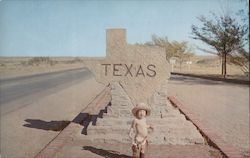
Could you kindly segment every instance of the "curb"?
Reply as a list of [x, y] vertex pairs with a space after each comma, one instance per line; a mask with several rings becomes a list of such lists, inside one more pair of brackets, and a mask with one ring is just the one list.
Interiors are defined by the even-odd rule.
[[183, 73], [171, 72], [172, 75], [180, 75], [184, 76], [195, 77], [199, 78], [212, 80], [215, 81], [221, 81], [231, 83], [239, 84], [250, 85], [250, 81], [249, 80], [247, 81], [248, 80], [233, 79], [221, 78], [208, 76], [204, 76], [200, 75], [192, 74]]
[[82, 128], [82, 126], [76, 123], [72, 122], [68, 125], [68, 126], [61, 131], [50, 143], [36, 155], [35, 158], [51, 158], [55, 156], [58, 151], [62, 149], [65, 144], [68, 141], [72, 139], [72, 134], [73, 134], [78, 130]]
[[82, 111], [72, 120], [68, 126], [67, 126], [53, 139], [34, 157], [37, 158], [52, 158], [56, 156], [56, 153], [60, 151], [68, 141], [73, 139], [73, 134], [74, 134], [85, 126], [83, 123], [84, 121], [90, 118], [93, 110], [97, 110], [92, 106], [97, 106], [98, 104], [103, 105], [101, 104], [105, 104], [110, 100], [108, 100], [104, 98], [108, 96], [108, 86], [106, 86]]
[[173, 105], [174, 106], [180, 110], [180, 112], [184, 114], [188, 121], [189, 119], [197, 128], [203, 136], [207, 140], [208, 144], [218, 149], [222, 152], [225, 157], [230, 158], [244, 158], [242, 153], [237, 149], [233, 146], [229, 144], [226, 142], [211, 129], [206, 122], [202, 121], [193, 113], [185, 106], [180, 102], [173, 96], [169, 96], [168, 98], [169, 100]]

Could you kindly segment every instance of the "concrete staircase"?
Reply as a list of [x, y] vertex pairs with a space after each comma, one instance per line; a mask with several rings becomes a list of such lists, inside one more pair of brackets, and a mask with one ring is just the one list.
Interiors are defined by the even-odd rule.
[[[150, 100], [150, 104], [152, 109], [151, 114], [147, 119], [147, 123], [152, 125], [154, 127], [154, 131], [150, 134], [148, 139], [150, 144], [176, 144], [180, 145], [193, 144], [204, 144], [204, 139], [194, 125], [190, 121], [186, 120], [185, 116], [179, 112], [179, 110], [172, 106], [170, 102], [168, 102], [166, 92], [166, 86], [167, 85], [163, 84], [160, 90], [156, 92]], [[133, 118], [131, 111], [133, 107], [133, 105], [129, 97], [122, 87], [119, 83], [116, 82], [111, 84], [111, 103], [103, 109], [104, 112], [97, 119], [96, 123], [93, 125], [89, 125], [87, 129], [87, 136], [80, 133], [78, 135], [78, 139], [95, 141], [96, 142], [102, 142], [113, 143], [117, 142], [122, 143], [130, 143], [131, 141], [128, 136], [128, 134]]]

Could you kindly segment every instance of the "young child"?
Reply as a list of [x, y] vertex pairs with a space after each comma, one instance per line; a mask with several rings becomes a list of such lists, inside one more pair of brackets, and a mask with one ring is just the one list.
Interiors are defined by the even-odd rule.
[[[147, 125], [146, 120], [146, 116], [149, 116], [151, 111], [150, 107], [143, 103], [138, 103], [132, 110], [132, 112], [135, 117], [133, 121], [129, 132], [129, 136], [132, 140], [132, 146], [133, 158], [144, 158], [145, 156], [146, 149], [148, 144], [147, 139], [148, 133], [148, 129], [151, 129], [153, 132], [153, 127], [149, 125]], [[134, 132], [134, 136], [133, 138], [133, 134]]]

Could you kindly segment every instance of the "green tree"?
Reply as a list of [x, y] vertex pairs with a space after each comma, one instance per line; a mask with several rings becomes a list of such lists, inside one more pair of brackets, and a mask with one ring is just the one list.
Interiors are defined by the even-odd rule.
[[250, 60], [249, 56], [249, 52], [248, 52], [243, 49], [241, 49], [237, 51], [230, 54], [229, 55], [229, 59], [230, 63], [232, 63], [236, 65], [240, 66], [241, 70], [246, 74], [249, 75], [249, 60]]
[[191, 50], [188, 46], [188, 43], [184, 41], [185, 42], [181, 42], [173, 41], [171, 44], [171, 51], [173, 55], [171, 56], [174, 57], [178, 58], [178, 61], [180, 65], [180, 69], [181, 71], [182, 67], [183, 62], [188, 61], [190, 61], [194, 54], [190, 52], [192, 51]]
[[216, 50], [216, 55], [218, 55], [222, 60], [222, 72], [221, 74], [225, 77], [227, 73], [227, 67], [226, 69], [227, 59], [234, 56], [233, 53], [237, 51], [237, 54], [242, 53], [242, 50], [244, 50], [244, 47], [247, 42], [248, 37], [247, 33], [249, 28], [245, 26], [247, 25], [242, 25], [238, 23], [235, 19], [229, 16], [223, 16], [217, 17], [214, 13], [213, 15], [213, 19], [208, 19], [203, 16], [198, 17], [199, 21], [200, 21], [202, 26], [198, 27], [194, 25], [192, 25], [192, 32], [194, 36], [193, 38], [201, 41], [207, 44]]
[[171, 48], [171, 43], [169, 42], [167, 37], [159, 37], [155, 35], [152, 35], [152, 41], [144, 43], [146, 44], [144, 45], [153, 46], [157, 46], [161, 47], [165, 49], [166, 59], [168, 62], [169, 60], [173, 55], [173, 52], [171, 50], [172, 46]]
[[173, 41], [173, 42], [168, 41], [168, 38], [166, 37], [159, 37], [155, 35], [152, 35], [152, 41], [144, 43], [146, 44], [144, 45], [155, 46], [155, 45], [161, 47], [165, 49], [166, 56], [166, 60], [169, 61], [171, 57], [177, 57], [179, 59], [180, 65], [181, 66], [184, 61], [189, 60], [194, 55], [191, 53], [191, 49], [188, 47], [188, 43], [184, 41], [184, 42]]

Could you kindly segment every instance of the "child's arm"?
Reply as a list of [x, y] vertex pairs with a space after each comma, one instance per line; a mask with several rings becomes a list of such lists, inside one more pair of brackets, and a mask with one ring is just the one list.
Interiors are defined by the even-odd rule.
[[150, 125], [147, 125], [147, 128], [152, 130], [150, 133], [154, 131], [154, 127]]

